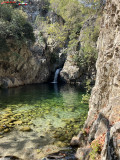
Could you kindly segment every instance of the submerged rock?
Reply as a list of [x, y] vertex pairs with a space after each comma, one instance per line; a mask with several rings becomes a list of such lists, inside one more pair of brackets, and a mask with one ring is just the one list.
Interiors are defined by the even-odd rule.
[[27, 126], [23, 126], [25, 127], [20, 128], [20, 131], [27, 132], [31, 131], [31, 128]]
[[4, 129], [5, 134], [6, 133], [10, 131], [7, 127], [6, 129]]
[[4, 156], [6, 157], [1, 157], [0, 160], [23, 160], [18, 158], [19, 157], [11, 156]]
[[19, 125], [23, 123], [22, 121], [15, 121], [14, 124]]

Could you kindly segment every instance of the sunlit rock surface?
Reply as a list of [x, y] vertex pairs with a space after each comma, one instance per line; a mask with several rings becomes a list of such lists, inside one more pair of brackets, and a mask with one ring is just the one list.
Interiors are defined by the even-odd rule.
[[97, 63], [96, 65], [97, 69], [97, 74], [95, 86], [92, 91], [90, 100], [88, 117], [84, 128], [84, 132], [80, 132], [79, 136], [79, 145], [82, 146], [78, 150], [76, 155], [78, 159], [91, 159], [87, 156], [90, 151], [90, 143], [97, 145], [96, 139], [100, 144], [101, 148], [101, 152], [94, 153], [95, 159], [108, 160], [116, 160], [120, 159], [120, 0], [107, 0], [106, 5], [104, 9], [104, 15], [101, 24], [101, 29], [99, 37], [98, 44], [99, 53]]
[[[34, 33], [35, 35], [35, 39], [36, 39], [34, 44], [29, 43], [27, 47], [26, 44], [22, 45], [16, 46], [12, 39], [7, 39], [7, 43], [10, 49], [11, 50], [7, 53], [0, 53], [0, 87], [6, 87], [4, 88], [18, 86], [26, 84], [39, 83], [48, 82], [52, 71], [54, 75], [54, 73], [56, 69], [63, 65], [65, 60], [65, 56], [62, 53], [62, 49], [61, 51], [56, 49], [56, 47], [53, 43], [48, 41], [48, 35], [46, 31], [46, 29], [47, 25], [43, 24], [47, 16], [50, 20], [50, 23], [59, 22], [60, 24], [64, 24], [63, 19], [52, 11], [48, 11], [48, 8], [45, 7], [46, 4], [45, 4], [44, 0], [36, 1], [37, 0], [33, 0], [29, 1], [25, 1], [29, 3], [25, 6], [21, 6], [26, 13], [28, 17], [28, 21], [32, 24]], [[56, 57], [56, 61], [52, 63], [52, 59], [51, 55], [53, 52], [57, 55]], [[41, 21], [37, 21], [38, 18]]]
[[[94, 30], [97, 17], [96, 15], [90, 17], [84, 22], [83, 26], [80, 31], [79, 42], [78, 46], [78, 50], [76, 49], [68, 51], [66, 60], [63, 67], [62, 71], [60, 73], [61, 79], [66, 82], [69, 83], [79, 83], [85, 81], [85, 80], [90, 78], [93, 83], [95, 81], [96, 73], [96, 69], [94, 64], [93, 62], [93, 66], [92, 64], [87, 68], [78, 66], [74, 59], [75, 59], [75, 57], [78, 53], [77, 53], [79, 49], [79, 55], [80, 57], [81, 51], [83, 49], [81, 49], [85, 44], [86, 43], [85, 36], [86, 32], [90, 29], [88, 28], [92, 28], [92, 30]], [[91, 46], [97, 47], [96, 42], [90, 42], [91, 44]], [[89, 41], [89, 36], [88, 39]]]

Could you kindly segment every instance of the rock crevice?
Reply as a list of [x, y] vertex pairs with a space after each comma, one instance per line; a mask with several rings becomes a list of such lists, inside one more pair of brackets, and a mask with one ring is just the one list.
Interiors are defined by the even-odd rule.
[[[83, 155], [87, 153], [83, 151], [86, 149], [91, 153], [90, 149], [93, 150], [92, 146], [93, 142], [97, 147], [97, 140], [100, 144], [101, 150], [100, 154], [99, 152], [94, 153], [95, 155], [95, 160], [120, 160], [120, 77], [120, 39], [120, 25], [119, 21], [120, 17], [120, 0], [107, 0], [106, 5], [104, 9], [103, 19], [102, 20], [100, 33], [97, 45], [99, 50], [98, 58], [96, 63], [97, 73], [95, 86], [92, 90], [89, 106], [89, 110], [88, 117], [85, 124], [84, 128], [84, 132], [79, 134], [76, 139], [76, 144], [80, 144], [83, 143], [82, 147], [79, 148], [77, 152], [76, 157], [81, 160], [85, 160], [92, 159], [91, 154], [87, 154], [86, 159]], [[70, 144], [74, 144], [74, 137], [73, 139]], [[84, 134], [84, 140], [82, 140]], [[92, 154], [93, 157], [93, 151]]]

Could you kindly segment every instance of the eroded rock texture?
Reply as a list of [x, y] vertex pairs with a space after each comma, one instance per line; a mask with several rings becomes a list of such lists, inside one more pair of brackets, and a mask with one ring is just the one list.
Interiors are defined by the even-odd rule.
[[[78, 83], [82, 82], [82, 83], [87, 79], [91, 79], [92, 82], [96, 81], [95, 80], [96, 72], [95, 63], [93, 59], [93, 65], [92, 63], [88, 66], [90, 67], [86, 67], [85, 63], [84, 66], [80, 65], [78, 65], [74, 59], [77, 54], [80, 55], [77, 57], [81, 57], [86, 53], [82, 53], [82, 49], [85, 45], [86, 41], [90, 41], [88, 44], [90, 43], [91, 46], [95, 48], [97, 47], [96, 42], [91, 41], [89, 39], [90, 35], [88, 35], [87, 39], [85, 38], [86, 34], [90, 29], [92, 33], [95, 29], [96, 21], [98, 17], [99, 16], [95, 15], [90, 17], [84, 22], [83, 26], [80, 31], [80, 34], [77, 48], [75, 49], [71, 49], [71, 50], [67, 52], [67, 57], [62, 70], [60, 73], [61, 79], [66, 82], [69, 83]], [[83, 61], [85, 61], [84, 59]]]
[[72, 139], [71, 144], [78, 144], [80, 147], [76, 153], [76, 157], [81, 160], [91, 159], [88, 153], [91, 152], [91, 144], [97, 140], [101, 146], [101, 152], [95, 153], [95, 159], [106, 160], [120, 160], [120, 0], [107, 0], [106, 5], [104, 9], [104, 15], [102, 20], [101, 29], [99, 37], [98, 44], [99, 54], [96, 66], [97, 68], [97, 74], [95, 86], [92, 91], [90, 100], [88, 117], [84, 127], [84, 131], [79, 133], [78, 137]]
[[[52, 11], [48, 10], [45, 6], [46, 6], [46, 3], [42, 0], [39, 1], [35, 0], [29, 0], [31, 1], [25, 0], [30, 4], [22, 7], [28, 16], [28, 21], [32, 24], [35, 36], [35, 42], [33, 46], [30, 42], [29, 45], [15, 45], [15, 44], [12, 39], [8, 39], [7, 41], [10, 51], [6, 53], [0, 53], [0, 87], [13, 87], [26, 84], [39, 83], [48, 82], [50, 77], [51, 77], [51, 73], [55, 72], [56, 68], [60, 68], [64, 63], [65, 59], [65, 57], [59, 49], [55, 49], [57, 48], [53, 43], [48, 41], [48, 35], [46, 31], [47, 24], [45, 23], [44, 23], [47, 16], [49, 19], [50, 23], [54, 23], [57, 22], [61, 24], [62, 26], [63, 22], [63, 19]], [[53, 53], [56, 53], [56, 58], [52, 57]], [[54, 61], [52, 60], [55, 59]]]
[[[27, 84], [36, 83], [41, 83], [46, 82], [49, 76], [50, 72], [47, 64], [47, 60], [44, 55], [44, 57], [43, 57], [38, 54], [34, 55], [26, 46], [27, 45], [22, 46], [22, 48], [16, 47], [11, 48], [9, 52], [4, 54], [0, 55], [0, 87], [6, 87], [4, 88], [11, 87]], [[10, 41], [9, 44], [13, 45], [12, 41], [11, 43]]]

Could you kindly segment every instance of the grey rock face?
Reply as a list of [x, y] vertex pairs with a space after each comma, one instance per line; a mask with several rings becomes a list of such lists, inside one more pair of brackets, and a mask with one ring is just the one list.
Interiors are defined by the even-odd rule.
[[[70, 54], [68, 51], [67, 56], [67, 58], [65, 62], [62, 70], [60, 74], [61, 77], [63, 81], [64, 81], [68, 83], [78, 83], [82, 82], [87, 79], [89, 78], [93, 81], [95, 80], [96, 72], [95, 65], [92, 65], [85, 69], [81, 68], [83, 67], [78, 66], [76, 62], [74, 60], [74, 56], [78, 54], [78, 51], [74, 50], [70, 50]], [[97, 16], [92, 16], [94, 17], [91, 17], [84, 23], [82, 28], [80, 32], [79, 41], [79, 48], [82, 48], [84, 46], [85, 42], [84, 36], [85, 32], [85, 30], [89, 28], [90, 27], [94, 30], [96, 20]], [[95, 46], [97, 46], [95, 42], [90, 44], [92, 45], [91, 46], [97, 47]], [[81, 51], [80, 49], [79, 53], [79, 55]]]
[[[86, 131], [86, 140], [84, 137], [84, 148], [88, 145], [89, 145], [95, 140], [99, 140], [100, 142], [100, 137], [103, 138], [103, 144], [101, 154], [96, 155], [96, 160], [98, 159], [103, 160], [119, 160], [120, 158], [120, 83], [119, 79], [120, 67], [120, 23], [118, 22], [120, 18], [120, 1], [118, 0], [107, 0], [106, 5], [104, 9], [104, 15], [102, 20], [101, 29], [98, 41], [98, 45], [99, 53], [96, 66], [97, 66], [97, 74], [95, 86], [92, 91], [89, 107], [89, 111], [87, 120], [85, 124], [84, 130]], [[81, 143], [81, 140], [83, 136], [82, 134], [79, 134], [79, 143]], [[80, 150], [82, 149], [79, 149], [79, 155], [81, 155]], [[78, 159], [80, 159], [80, 157], [77, 154]], [[83, 160], [87, 160], [85, 158], [81, 158]], [[105, 135], [105, 139], [104, 141], [104, 137]]]
[[[47, 82], [51, 74], [51, 72], [55, 72], [55, 69], [58, 68], [64, 64], [65, 58], [64, 54], [60, 53], [60, 51], [57, 51], [52, 41], [49, 45], [48, 38], [48, 36], [46, 32], [45, 25], [45, 23], [43, 26], [43, 22], [47, 17], [50, 19], [50, 23], [59, 22], [60, 24], [64, 24], [63, 19], [52, 11], [48, 11], [45, 7], [46, 5], [44, 0], [36, 1], [38, 0], [29, 0], [31, 1], [26, 0], [27, 3], [28, 1], [28, 5], [24, 6], [23, 5], [23, 10], [27, 13], [28, 17], [28, 21], [32, 24], [36, 40], [33, 46], [30, 43], [28, 48], [26, 45], [24, 45], [20, 47], [15, 46], [12, 40], [11, 39], [7, 40], [10, 48], [10, 51], [7, 53], [2, 53], [0, 59], [0, 87], [12, 87], [26, 84]], [[56, 62], [52, 63], [51, 62], [51, 54], [55, 51], [58, 58], [57, 58]], [[37, 25], [37, 17], [44, 20], [40, 21]], [[15, 47], [10, 47], [13, 45]], [[50, 66], [52, 67], [47, 67]]]
[[[4, 88], [11, 87], [33, 83], [41, 83], [47, 81], [48, 78], [50, 73], [48, 68], [46, 59], [43, 59], [43, 57], [39, 57], [37, 54], [35, 57], [25, 45], [23, 45], [18, 55], [18, 51], [19, 49], [18, 47], [10, 50], [11, 51], [7, 53], [6, 52], [4, 57], [3, 54], [0, 58], [0, 87], [6, 87]], [[7, 57], [9, 57], [9, 59], [4, 59]]]

